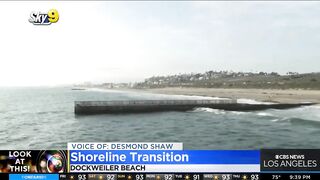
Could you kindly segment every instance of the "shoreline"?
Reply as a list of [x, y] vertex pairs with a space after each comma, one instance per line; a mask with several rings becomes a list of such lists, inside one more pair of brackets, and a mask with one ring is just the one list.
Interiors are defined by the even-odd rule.
[[[248, 99], [252, 99], [257, 101], [266, 102], [289, 103], [300, 103], [309, 102], [316, 103], [320, 104], [320, 90], [303, 90], [289, 89], [285, 90], [273, 89], [229, 89], [207, 88], [158, 88], [154, 89], [129, 89], [135, 91], [140, 91], [152, 93], [171, 95], [184, 95], [199, 96], [216, 97], [225, 98]], [[124, 90], [126, 89], [121, 89]]]

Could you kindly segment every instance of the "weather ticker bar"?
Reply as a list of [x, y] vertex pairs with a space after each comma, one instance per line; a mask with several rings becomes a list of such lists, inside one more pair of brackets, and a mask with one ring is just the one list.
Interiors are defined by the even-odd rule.
[[83, 173], [79, 173], [47, 174], [9, 174], [1, 173], [0, 178], [2, 180], [316, 180], [320, 179], [320, 173], [213, 173], [171, 173], [167, 174], [163, 173], [127, 173], [103, 174], [97, 174], [89, 173], [85, 174]]

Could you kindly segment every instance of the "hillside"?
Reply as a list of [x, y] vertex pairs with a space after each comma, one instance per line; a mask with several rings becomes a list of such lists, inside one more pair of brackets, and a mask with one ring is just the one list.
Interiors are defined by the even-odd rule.
[[257, 73], [230, 72], [224, 71], [216, 72], [214, 71], [209, 71], [204, 73], [190, 74], [184, 74], [165, 76], [156, 76], [146, 79], [144, 82], [136, 83], [133, 88], [153, 88], [176, 87], [188, 87], [211, 88], [237, 88], [260, 89], [309, 89], [320, 90], [320, 73], [312, 73], [300, 74], [291, 72], [286, 75], [280, 75], [274, 72], [270, 73], [261, 72]]

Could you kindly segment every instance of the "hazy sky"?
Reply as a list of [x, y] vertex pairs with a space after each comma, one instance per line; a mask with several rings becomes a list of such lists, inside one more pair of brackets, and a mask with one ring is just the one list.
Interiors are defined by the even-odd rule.
[[[189, 72], [203, 72], [209, 70], [259, 71], [276, 71], [282, 73], [290, 71], [307, 72], [320, 72], [320, 2], [169, 2], [85, 2], [0, 2], [0, 86], [52, 85], [74, 83], [87, 81], [104, 82], [120, 82], [139, 81], [154, 75], [164, 75]], [[45, 12], [53, 8], [57, 9], [60, 14], [60, 20], [56, 23], [49, 26], [36, 26], [28, 22], [31, 11], [40, 11]]]

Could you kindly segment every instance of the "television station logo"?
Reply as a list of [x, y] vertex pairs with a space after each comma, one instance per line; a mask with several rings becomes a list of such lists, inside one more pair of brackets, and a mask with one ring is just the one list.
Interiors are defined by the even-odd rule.
[[49, 24], [58, 22], [59, 18], [59, 14], [57, 10], [56, 9], [52, 9], [47, 12], [48, 13], [43, 13], [39, 11], [34, 11], [30, 13], [30, 15], [29, 22], [35, 25], [51, 25]]

